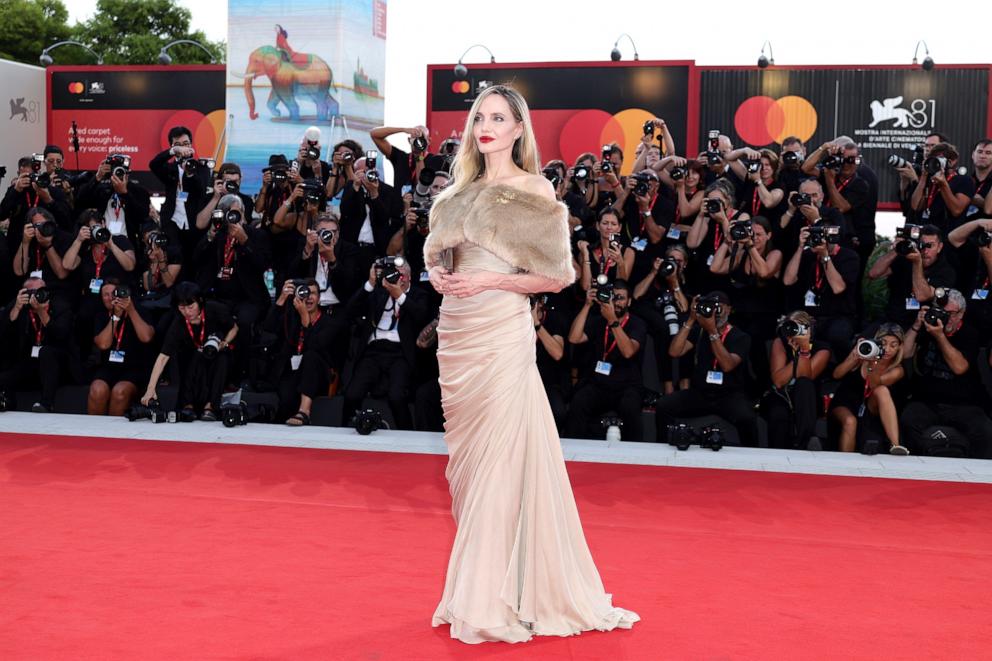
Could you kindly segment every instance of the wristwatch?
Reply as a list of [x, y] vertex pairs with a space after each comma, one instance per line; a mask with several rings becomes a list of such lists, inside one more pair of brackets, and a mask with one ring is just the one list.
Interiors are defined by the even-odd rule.
[[642, 211], [641, 214], [642, 217], [646, 218], [651, 216], [651, 212], [649, 211]]
[[821, 258], [821, 262], [825, 265], [831, 261], [831, 257], [828, 255]]
[[619, 320], [618, 320], [609, 324], [609, 328], [613, 329], [617, 328], [621, 325]]
[[539, 332], [542, 327], [542, 324], [538, 323], [539, 324], [535, 324], [534, 327], [535, 332]]
[[710, 335], [709, 333], [709, 338], [711, 341], [715, 341], [720, 339], [720, 334], [718, 333], [711, 333]]

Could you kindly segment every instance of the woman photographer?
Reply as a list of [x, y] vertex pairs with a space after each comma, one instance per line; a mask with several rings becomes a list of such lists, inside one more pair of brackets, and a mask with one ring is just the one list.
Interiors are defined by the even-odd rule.
[[600, 274], [605, 274], [610, 280], [627, 279], [633, 268], [635, 257], [634, 250], [620, 243], [621, 224], [617, 212], [611, 206], [600, 211], [596, 224], [596, 229], [599, 235], [599, 244], [590, 250], [589, 242], [581, 240], [577, 242], [579, 256], [582, 290], [587, 291]]
[[814, 319], [805, 311], [795, 311], [783, 318], [778, 326], [776, 338], [772, 342], [769, 366], [772, 389], [764, 399], [765, 416], [768, 423], [768, 438], [770, 447], [782, 449], [807, 449], [807, 444], [814, 434], [819, 410], [819, 390], [818, 381], [828, 364], [831, 356], [829, 344], [814, 339]]
[[768, 149], [761, 149], [757, 169], [750, 167], [747, 171], [745, 183], [740, 193], [741, 209], [748, 212], [752, 217], [761, 216], [767, 217], [774, 227], [778, 225], [779, 219], [784, 211], [785, 191], [777, 180], [780, 164], [779, 155]]
[[870, 424], [876, 419], [880, 419], [884, 432], [890, 443], [889, 454], [900, 455], [910, 454], [908, 449], [900, 444], [900, 433], [897, 412], [891, 388], [905, 376], [901, 365], [903, 351], [904, 331], [899, 325], [886, 323], [880, 326], [874, 336], [875, 346], [862, 345], [862, 341], [857, 341], [849, 354], [833, 371], [833, 378], [841, 380], [830, 406], [830, 419], [840, 425], [839, 451], [852, 452], [856, 449], [858, 431], [862, 423]]
[[725, 179], [721, 179], [706, 187], [700, 213], [696, 217], [689, 232], [686, 242], [692, 257], [690, 265], [691, 279], [699, 291], [724, 290], [727, 285], [728, 277], [715, 275], [709, 270], [715, 259], [715, 254], [729, 234], [730, 224], [735, 221], [750, 219], [749, 213], [734, 209], [735, 192], [733, 184]]
[[[647, 322], [648, 330], [654, 341], [654, 352], [658, 374], [662, 382], [665, 395], [677, 390], [688, 388], [692, 365], [690, 353], [675, 360], [669, 357], [668, 349], [671, 342], [688, 316], [690, 295], [686, 288], [686, 267], [689, 259], [687, 250], [681, 245], [677, 244], [667, 247], [664, 258], [655, 258], [650, 273], [636, 285], [633, 294], [632, 312]], [[675, 366], [678, 362], [678, 382], [675, 381]]]
[[86, 413], [93, 415], [123, 416], [137, 394], [137, 384], [143, 382], [148, 366], [149, 359], [148, 346], [154, 338], [154, 329], [142, 317], [133, 301], [130, 288], [109, 277], [101, 285], [100, 296], [102, 307], [95, 317], [93, 344], [101, 357], [90, 385]]
[[595, 155], [590, 152], [585, 152], [577, 157], [573, 166], [566, 171], [565, 193], [562, 199], [568, 207], [570, 215], [577, 218], [583, 226], [589, 227], [593, 224], [595, 217], [594, 209], [598, 206], [598, 178], [600, 174]]
[[215, 302], [205, 302], [199, 287], [195, 283], [183, 282], [175, 287], [174, 300], [178, 312], [164, 338], [161, 351], [155, 362], [141, 403], [147, 407], [152, 400], [157, 400], [157, 385], [169, 361], [174, 358], [178, 361], [180, 380], [178, 403], [181, 420], [192, 421], [200, 410], [200, 420], [216, 421], [222, 393], [226, 384], [229, 359], [229, 347], [238, 334], [238, 327], [225, 305]]
[[330, 383], [333, 347], [345, 339], [346, 323], [344, 316], [325, 313], [320, 309], [320, 289], [315, 278], [304, 278], [285, 282], [263, 325], [263, 330], [279, 337], [281, 341], [276, 350], [275, 372], [271, 381], [278, 384], [280, 415], [289, 426], [309, 425], [313, 399], [327, 394]]

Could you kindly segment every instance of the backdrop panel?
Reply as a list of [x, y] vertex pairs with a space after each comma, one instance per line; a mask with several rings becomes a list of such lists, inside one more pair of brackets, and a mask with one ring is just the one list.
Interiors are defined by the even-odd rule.
[[17, 161], [20, 157], [29, 156], [33, 153], [42, 151], [46, 137], [45, 69], [0, 59], [0, 77], [3, 81], [3, 100], [7, 102], [4, 107], [6, 117], [0, 116], [0, 143], [3, 147], [0, 166], [7, 168], [7, 176], [3, 182], [9, 183], [15, 174]]

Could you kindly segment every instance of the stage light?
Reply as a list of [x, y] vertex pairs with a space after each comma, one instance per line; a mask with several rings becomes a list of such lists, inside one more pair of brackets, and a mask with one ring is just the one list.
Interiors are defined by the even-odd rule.
[[[774, 65], [775, 63], [771, 42], [766, 40], [762, 46], [760, 55], [758, 59], [757, 66], [762, 69], [766, 68], [770, 65]], [[765, 49], [767, 45], [769, 57], [765, 55]]]
[[464, 57], [474, 48], [483, 48], [490, 56], [490, 63], [495, 64], [495, 58], [489, 48], [481, 44], [476, 44], [469, 47], [458, 59], [458, 61], [453, 70], [456, 80], [463, 80], [467, 78], [468, 74], [468, 67], [463, 62]]
[[210, 59], [210, 64], [215, 64], [214, 54], [202, 44], [196, 41], [184, 39], [171, 42], [162, 47], [158, 56], [158, 62], [162, 65], [170, 65], [173, 61], [171, 57], [167, 52], [168, 49], [175, 45], [182, 44], [188, 44], [197, 46], [205, 52]]
[[636, 46], [629, 34], [623, 33], [617, 39], [611, 52], [610, 56], [612, 61], [619, 61], [623, 58], [618, 47], [620, 40], [625, 37], [630, 41], [634, 53], [633, 57], [634, 61], [638, 61], [639, 57]]
[[917, 42], [912, 62], [914, 65], [918, 64], [918, 53], [920, 45], [922, 44], [925, 50], [925, 57], [921, 65], [923, 70], [928, 71], [932, 70], [934, 68], [935, 64], [929, 53], [928, 47], [925, 41], [921, 40]]
[[64, 45], [76, 45], [86, 50], [96, 58], [98, 66], [103, 64], [103, 58], [92, 49], [84, 44], [77, 41], [68, 40], [58, 42], [49, 46], [44, 49], [39, 57], [40, 64], [45, 67], [50, 66], [54, 61], [49, 52]]

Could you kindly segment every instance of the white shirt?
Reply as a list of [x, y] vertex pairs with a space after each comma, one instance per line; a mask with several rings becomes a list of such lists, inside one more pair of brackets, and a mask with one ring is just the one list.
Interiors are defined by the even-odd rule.
[[335, 305], [341, 302], [328, 283], [329, 279], [329, 264], [318, 253], [317, 268], [315, 278], [320, 290], [319, 306]]
[[[394, 315], [398, 315], [401, 307], [407, 297], [405, 291], [399, 298], [394, 300], [391, 296], [388, 297], [382, 313], [373, 332], [370, 336], [368, 343], [379, 340], [385, 340], [400, 343], [400, 338], [398, 328], [398, 319], [394, 320]], [[365, 291], [371, 293], [375, 290], [370, 283], [366, 281], [364, 287]], [[390, 331], [391, 325], [395, 327]]]
[[172, 217], [173, 222], [182, 230], [189, 229], [189, 222], [187, 217], [185, 203], [183, 199], [182, 179], [184, 175], [182, 166], [177, 165], [179, 176], [179, 182], [177, 186], [176, 207]]
[[[108, 201], [104, 215], [105, 225], [111, 231], [112, 235], [117, 235], [126, 236], [125, 211], [122, 203], [115, 192]], [[117, 201], [117, 208], [115, 212], [114, 208], [115, 198]]]
[[366, 215], [359, 233], [358, 240], [361, 243], [374, 243], [374, 236], [371, 225], [370, 218], [370, 214], [366, 206]]

